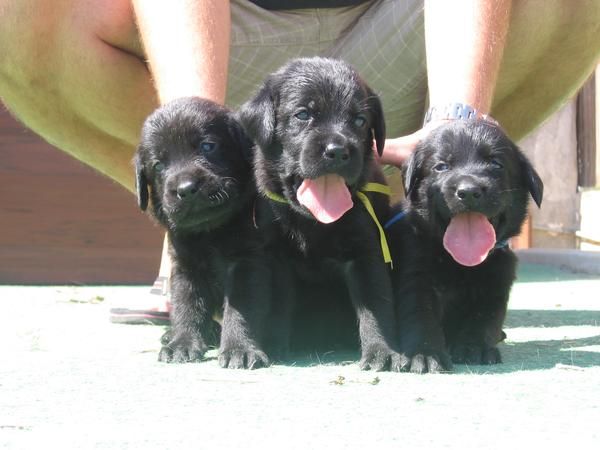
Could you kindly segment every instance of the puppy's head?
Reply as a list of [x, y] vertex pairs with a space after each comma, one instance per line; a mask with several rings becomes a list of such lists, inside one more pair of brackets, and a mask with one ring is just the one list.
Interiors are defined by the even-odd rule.
[[524, 155], [499, 127], [483, 121], [451, 121], [434, 130], [418, 146], [406, 165], [404, 175], [407, 198], [414, 209], [427, 221], [454, 259], [461, 264], [470, 266], [480, 264], [498, 243], [518, 234], [526, 215], [529, 194], [540, 207], [543, 194], [543, 182]]
[[134, 158], [136, 173], [136, 183], [139, 207], [145, 211], [150, 205], [150, 213], [164, 226], [171, 230], [189, 232], [210, 230], [228, 220], [240, 208], [244, 198], [250, 194], [249, 183], [251, 176], [251, 144], [240, 125], [229, 110], [210, 101], [193, 97], [175, 100], [159, 108], [146, 119], [141, 134], [141, 140]]
[[293, 210], [323, 222], [333, 222], [352, 206], [351, 196], [364, 182], [374, 158], [373, 145], [375, 140], [377, 150], [381, 155], [385, 139], [384, 119], [380, 100], [351, 67], [338, 60], [322, 58], [306, 58], [293, 60], [278, 71], [269, 76], [254, 98], [243, 105], [240, 111], [240, 119], [249, 135], [258, 147], [255, 157], [257, 183], [262, 191], [272, 191], [286, 198]]

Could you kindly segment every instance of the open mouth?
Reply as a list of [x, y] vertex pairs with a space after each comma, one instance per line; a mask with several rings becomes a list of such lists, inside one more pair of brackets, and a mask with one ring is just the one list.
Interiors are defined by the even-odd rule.
[[482, 263], [496, 244], [496, 234], [494, 226], [488, 217], [481, 213], [475, 212], [463, 212], [452, 217], [445, 231], [443, 239], [444, 247], [457, 263], [466, 266], [475, 266]]
[[299, 204], [308, 209], [314, 218], [320, 222], [326, 224], [334, 222], [340, 218], [349, 210], [353, 207], [353, 203], [350, 191], [344, 178], [337, 174], [325, 174], [313, 179], [309, 178], [302, 179], [296, 176], [294, 186], [296, 189], [296, 198]]

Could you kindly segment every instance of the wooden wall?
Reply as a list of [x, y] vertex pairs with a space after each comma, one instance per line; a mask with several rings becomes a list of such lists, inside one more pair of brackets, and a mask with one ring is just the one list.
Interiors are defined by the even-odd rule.
[[135, 197], [116, 184], [46, 143], [14, 121], [0, 104], [0, 284], [149, 284], [154, 280], [160, 259], [162, 233], [137, 207]]

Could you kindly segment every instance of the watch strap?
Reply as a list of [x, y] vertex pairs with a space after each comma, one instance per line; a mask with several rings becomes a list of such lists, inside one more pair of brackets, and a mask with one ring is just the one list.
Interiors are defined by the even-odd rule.
[[470, 105], [457, 102], [444, 105], [435, 105], [429, 108], [426, 113], [423, 124], [424, 125], [434, 120], [464, 120], [475, 119], [484, 120], [493, 124], [498, 125], [498, 122], [489, 115], [481, 113]]

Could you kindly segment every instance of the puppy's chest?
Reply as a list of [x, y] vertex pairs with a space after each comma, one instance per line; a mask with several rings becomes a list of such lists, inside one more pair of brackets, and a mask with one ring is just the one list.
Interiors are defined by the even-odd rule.
[[507, 296], [514, 279], [515, 267], [514, 260], [500, 252], [490, 255], [484, 263], [473, 267], [465, 267], [455, 262], [448, 256], [444, 255], [436, 257], [433, 264], [432, 277], [433, 286], [437, 296], [446, 304], [457, 302], [484, 302], [489, 298], [500, 296]]
[[361, 254], [360, 250], [361, 242], [360, 236], [362, 235], [360, 228], [355, 230], [350, 229], [342, 223], [324, 225], [315, 223], [303, 226], [289, 226], [284, 232], [291, 257], [300, 262], [307, 262], [312, 266], [329, 264], [333, 262], [344, 262], [354, 259]]
[[198, 271], [203, 271], [217, 275], [225, 273], [230, 265], [238, 260], [259, 258], [262, 254], [262, 246], [256, 237], [241, 230], [224, 228], [214, 232], [196, 236], [176, 244], [176, 256], [179, 262]]
[[225, 247], [205, 242], [195, 242], [190, 244], [184, 248], [179, 248], [176, 259], [178, 264], [181, 268], [189, 270], [192, 274], [200, 272], [207, 276], [212, 277], [215, 281], [220, 279], [234, 259], [232, 253]]

